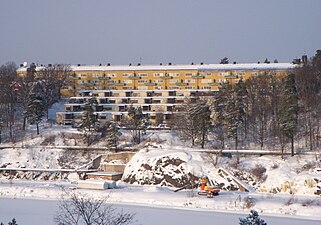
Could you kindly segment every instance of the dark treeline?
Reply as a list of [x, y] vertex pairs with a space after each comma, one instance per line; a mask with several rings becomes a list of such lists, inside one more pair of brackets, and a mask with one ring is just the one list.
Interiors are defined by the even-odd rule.
[[17, 71], [17, 66], [13, 63], [8, 63], [0, 66], [0, 144], [5, 130], [8, 141], [14, 142], [19, 130], [25, 130], [27, 122], [28, 123], [37, 125], [37, 134], [39, 134], [39, 124], [45, 115], [48, 117], [48, 109], [55, 103], [60, 100], [60, 90], [63, 86], [70, 70], [68, 66], [62, 65], [54, 65], [36, 71], [36, 65], [32, 64], [28, 67], [25, 74], [18, 76]]
[[[309, 61], [301, 67], [292, 71], [286, 76], [279, 76], [271, 74], [267, 75], [261, 75], [245, 80], [241, 80], [236, 84], [223, 83], [220, 87], [220, 91], [214, 96], [206, 99], [200, 99], [187, 105], [181, 114], [176, 116], [173, 121], [173, 128], [179, 131], [180, 135], [185, 138], [191, 140], [193, 145], [198, 144], [204, 148], [204, 140], [210, 134], [214, 136], [215, 144], [214, 148], [223, 149], [227, 146], [234, 149], [247, 148], [251, 148], [250, 144], [254, 144], [262, 149], [279, 149], [283, 152], [287, 146], [291, 149], [291, 153], [294, 154], [297, 140], [304, 143], [301, 150], [315, 150], [320, 148], [320, 137], [321, 95], [320, 91], [321, 83], [321, 50], [318, 50], [315, 56]], [[210, 109], [211, 116], [208, 116], [205, 105]], [[201, 117], [196, 117], [194, 112], [200, 112]], [[212, 124], [209, 126], [204, 124]]]

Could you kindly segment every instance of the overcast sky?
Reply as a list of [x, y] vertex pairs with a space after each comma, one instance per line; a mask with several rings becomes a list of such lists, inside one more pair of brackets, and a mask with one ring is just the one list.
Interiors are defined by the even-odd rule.
[[220, 59], [226, 56], [232, 61], [243, 62], [253, 62], [262, 61], [266, 58], [272, 60], [277, 59], [281, 62], [289, 62], [295, 57], [301, 57], [305, 52], [310, 57], [315, 54], [316, 49], [321, 49], [321, 0], [182, 0], [6, 0], [0, 0], [0, 65], [9, 61], [13, 61], [19, 64], [25, 61], [41, 64], [55, 63], [78, 64], [97, 64], [101, 63], [124, 64], [132, 63], [155, 64], [171, 62], [175, 64], [193, 63], [218, 63]]

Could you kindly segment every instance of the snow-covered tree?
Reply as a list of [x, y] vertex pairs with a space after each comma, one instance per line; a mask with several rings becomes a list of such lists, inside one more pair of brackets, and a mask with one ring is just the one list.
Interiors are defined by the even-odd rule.
[[244, 111], [245, 103], [245, 99], [247, 94], [244, 83], [241, 80], [236, 86], [232, 86], [228, 89], [226, 89], [226, 93], [225, 93], [228, 97], [226, 104], [225, 113], [224, 118], [225, 116], [225, 121], [227, 129], [227, 136], [228, 138], [232, 138], [235, 142], [235, 149], [238, 149], [239, 137], [240, 130], [244, 127], [245, 117], [245, 109]]
[[210, 127], [211, 127], [211, 123], [210, 118], [211, 112], [208, 105], [205, 103], [197, 103], [199, 104], [192, 105], [188, 110], [187, 115], [188, 113], [188, 118], [190, 122], [191, 127], [189, 129], [193, 130], [196, 136], [196, 137], [200, 142], [202, 148], [204, 148], [205, 142], [206, 142]]
[[16, 83], [17, 75], [16, 70], [17, 68], [15, 64], [11, 62], [12, 63], [7, 63], [1, 66], [0, 69], [0, 117], [2, 118], [4, 126], [9, 128], [9, 135], [10, 141], [14, 141], [14, 129], [15, 121], [16, 117], [15, 116], [17, 103], [16, 88], [17, 88]]
[[239, 224], [242, 225], [267, 225], [267, 224], [264, 220], [260, 218], [258, 212], [255, 210], [251, 210], [249, 216], [248, 216], [245, 218], [239, 218], [240, 222]]
[[146, 128], [148, 124], [148, 120], [146, 116], [143, 114], [141, 106], [136, 108], [132, 106], [128, 108], [128, 119], [130, 119], [126, 121], [127, 125], [128, 128], [132, 130], [133, 141], [139, 144], [141, 141], [141, 134]]
[[226, 94], [232, 86], [227, 83], [222, 83], [220, 87], [220, 91], [216, 93], [214, 97], [211, 105], [211, 109], [212, 115], [211, 115], [213, 126], [213, 131], [217, 138], [220, 142], [220, 148], [223, 150], [225, 146], [226, 132], [225, 113], [227, 100], [229, 99], [228, 95]]
[[42, 94], [41, 87], [40, 85], [35, 85], [33, 90], [32, 91], [28, 96], [27, 103], [27, 107], [25, 112], [26, 116], [26, 117], [31, 124], [36, 124], [37, 130], [37, 135], [39, 135], [39, 124], [41, 121], [44, 115], [44, 111], [43, 98], [41, 95]]
[[82, 132], [83, 136], [85, 142], [88, 146], [92, 144], [94, 136], [99, 127], [99, 124], [96, 113], [95, 113], [97, 102], [96, 98], [92, 97], [86, 99], [86, 102], [84, 106], [84, 110], [82, 116], [80, 124], [78, 126], [78, 130]]
[[117, 149], [118, 145], [118, 140], [121, 135], [121, 132], [118, 131], [118, 128], [116, 123], [112, 121], [108, 121], [102, 128], [102, 132], [101, 137], [104, 138], [105, 138], [106, 146], [111, 149]]
[[60, 91], [63, 86], [66, 82], [66, 78], [71, 72], [70, 68], [68, 66], [64, 65], [57, 64], [55, 65], [51, 65], [39, 71], [37, 75], [37, 80], [41, 81], [41, 83], [43, 87], [44, 103], [44, 107], [48, 118], [48, 111], [51, 106], [55, 103], [59, 101], [61, 97]]
[[19, 76], [17, 80], [17, 83], [19, 86], [20, 87], [18, 91], [18, 100], [21, 104], [23, 113], [23, 124], [22, 129], [25, 130], [27, 121], [27, 117], [28, 97], [31, 92], [32, 89], [35, 82], [36, 72], [36, 65], [33, 63], [31, 63], [27, 70], [26, 74], [23, 76]]

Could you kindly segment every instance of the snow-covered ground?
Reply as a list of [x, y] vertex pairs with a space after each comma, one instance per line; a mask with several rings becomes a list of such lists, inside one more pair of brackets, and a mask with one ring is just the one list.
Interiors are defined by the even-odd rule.
[[[313, 219], [321, 221], [321, 197], [314, 194], [320, 184], [320, 159], [320, 155], [287, 157], [283, 160], [278, 156], [248, 156], [240, 158], [240, 163], [236, 164], [235, 155], [231, 158], [221, 156], [217, 158], [210, 154], [194, 151], [199, 149], [189, 147], [186, 143], [180, 141], [177, 136], [168, 131], [155, 131], [146, 133], [145, 140], [138, 146], [134, 146], [140, 150], [127, 165], [123, 178], [133, 184], [121, 181], [117, 183], [117, 189], [113, 189], [109, 199], [111, 203], [135, 204], [147, 206], [153, 206], [194, 210], [223, 211], [244, 213], [246, 214], [253, 208], [263, 215], [270, 215], [289, 216], [295, 218]], [[71, 128], [56, 126], [43, 128], [41, 136], [36, 136], [32, 132], [22, 141], [14, 144], [16, 148], [0, 149], [0, 167], [15, 168], [19, 167], [26, 168], [46, 168], [50, 169], [69, 168], [78, 168], [92, 159], [98, 153], [72, 151], [68, 153], [64, 150], [53, 147], [62, 145], [75, 146], [83, 145], [77, 138], [77, 131]], [[0, 180], [0, 196], [8, 198], [57, 199], [61, 196], [60, 186], [68, 187], [76, 187], [72, 180], [50, 181], [25, 181], [13, 178], [9, 181], [3, 176]], [[197, 190], [184, 190], [174, 193], [175, 187], [184, 185], [204, 175], [207, 176], [212, 183], [220, 185], [223, 189], [220, 194], [212, 199], [197, 195]], [[246, 193], [238, 191], [227, 191], [236, 187], [236, 182], [218, 175], [220, 167], [226, 169], [237, 178], [239, 182], [251, 187], [252, 192]], [[110, 191], [86, 190], [72, 190], [80, 193], [85, 193], [97, 197], [109, 195]], [[130, 134], [125, 132], [121, 138], [124, 145]], [[102, 141], [94, 146], [104, 146]]]
[[[247, 214], [228, 213], [211, 211], [197, 210], [187, 210], [167, 208], [150, 207], [134, 205], [114, 204], [115, 207], [119, 210], [123, 210], [126, 212], [135, 213], [135, 220], [137, 220], [136, 224], [149, 225], [173, 225], [182, 224], [186, 225], [205, 224], [216, 224], [237, 225], [240, 217], [245, 218]], [[2, 221], [10, 221], [14, 216], [17, 220], [18, 224], [44, 225], [44, 220], [46, 225], [54, 225], [53, 219], [58, 208], [57, 205], [57, 201], [46, 200], [14, 199], [8, 199], [0, 198], [0, 217]], [[268, 224], [279, 225], [316, 225], [320, 224], [320, 221], [300, 219], [301, 218], [278, 217], [266, 215], [262, 215], [261, 218], [265, 220]]]

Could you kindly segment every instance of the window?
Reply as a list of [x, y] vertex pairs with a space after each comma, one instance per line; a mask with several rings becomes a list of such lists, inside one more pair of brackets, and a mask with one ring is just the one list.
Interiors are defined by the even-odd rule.
[[179, 77], [181, 75], [178, 73], [169, 73], [169, 76], [174, 77]]
[[116, 77], [116, 74], [108, 74], [105, 76], [113, 78], [114, 77]]
[[147, 90], [147, 86], [138, 86], [137, 89], [140, 90]]
[[213, 81], [210, 79], [201, 79], [201, 83], [211, 83]]
[[138, 80], [138, 83], [148, 83], [148, 80]]
[[100, 74], [92, 74], [93, 79], [94, 78], [99, 78], [103, 76]]
[[220, 72], [219, 75], [222, 76], [228, 76], [232, 73], [230, 72]]
[[154, 77], [162, 77], [163, 75], [163, 73], [154, 73]]
[[195, 80], [184, 79], [186, 80], [183, 82], [188, 83], [195, 83]]
[[245, 72], [239, 72], [238, 75], [240, 76], [244, 76], [245, 74]]
[[149, 76], [145, 73], [139, 73], [138, 76], [142, 77], [146, 77]]
[[121, 76], [125, 77], [129, 77], [133, 74], [129, 73], [125, 73]]
[[168, 82], [171, 84], [174, 84], [178, 82], [178, 79], [172, 79]]
[[123, 83], [128, 84], [132, 84], [132, 80], [124, 80]]

